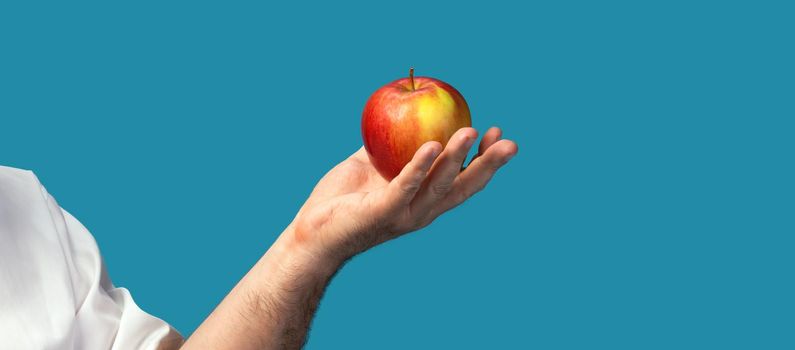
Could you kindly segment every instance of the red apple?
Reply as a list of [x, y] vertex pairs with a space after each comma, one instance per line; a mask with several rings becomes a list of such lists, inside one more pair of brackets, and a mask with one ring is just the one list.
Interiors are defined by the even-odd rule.
[[365, 106], [362, 119], [362, 133], [364, 144], [372, 163], [382, 176], [388, 179], [394, 178], [411, 159], [422, 144], [429, 141], [438, 141], [444, 146], [452, 135], [460, 128], [471, 126], [470, 112], [466, 102], [462, 95], [450, 85], [437, 79], [426, 77], [414, 77], [412, 67], [408, 77], [396, 80], [381, 87], [372, 94]]

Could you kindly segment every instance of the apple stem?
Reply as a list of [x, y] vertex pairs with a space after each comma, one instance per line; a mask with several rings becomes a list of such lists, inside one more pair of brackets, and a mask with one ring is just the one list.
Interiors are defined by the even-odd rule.
[[411, 67], [409, 72], [409, 76], [411, 84], [411, 90], [414, 91], [415, 91], [414, 78], [414, 69], [415, 68]]

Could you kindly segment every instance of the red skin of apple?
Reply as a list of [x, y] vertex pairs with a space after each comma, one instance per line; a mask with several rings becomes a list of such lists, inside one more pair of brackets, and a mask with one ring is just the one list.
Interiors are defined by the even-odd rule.
[[362, 132], [364, 144], [372, 163], [382, 176], [390, 180], [399, 174], [401, 170], [412, 158], [421, 145], [429, 141], [438, 141], [444, 146], [456, 130], [471, 126], [471, 118], [469, 109], [463, 96], [451, 85], [430, 77], [413, 77], [414, 90], [410, 78], [403, 78], [385, 85], [374, 92], [365, 105], [362, 120]]

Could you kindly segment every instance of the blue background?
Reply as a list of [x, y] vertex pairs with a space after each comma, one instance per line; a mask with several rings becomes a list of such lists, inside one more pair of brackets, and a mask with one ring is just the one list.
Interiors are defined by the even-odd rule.
[[129, 288], [139, 305], [189, 335], [288, 224], [318, 178], [361, 145], [359, 119], [366, 98], [382, 84], [405, 75], [409, 66], [455, 85], [468, 99], [477, 129], [498, 125], [520, 145], [520, 153], [482, 193], [422, 231], [373, 249], [350, 262], [328, 288], [312, 330], [308, 349], [505, 348], [794, 348], [793, 271], [793, 130], [793, 7], [769, 2], [553, 2], [522, 5], [406, 2], [264, 4], [260, 2], [140, 2], [0, 5], [0, 164], [34, 170], [56, 199], [93, 231], [116, 284]]

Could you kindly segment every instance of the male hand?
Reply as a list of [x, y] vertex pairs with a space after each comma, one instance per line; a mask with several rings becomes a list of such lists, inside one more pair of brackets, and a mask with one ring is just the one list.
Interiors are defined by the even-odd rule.
[[461, 128], [451, 138], [443, 150], [440, 143], [434, 141], [423, 144], [399, 175], [390, 181], [382, 177], [373, 166], [366, 151], [363, 147], [330, 171], [321, 179], [291, 225], [294, 242], [315, 256], [334, 261], [341, 261], [385, 241], [426, 226], [443, 213], [458, 205], [485, 187], [497, 170], [508, 162], [518, 151], [517, 145], [509, 140], [501, 140], [501, 129], [492, 126], [483, 136], [477, 154], [463, 171], [463, 163], [478, 134], [474, 128]]
[[377, 244], [427, 225], [444, 212], [461, 203], [483, 188], [498, 169], [518, 152], [516, 144], [508, 140], [500, 140], [501, 130], [493, 127], [484, 134], [477, 154], [466, 169], [460, 170], [468, 152], [477, 137], [476, 129], [464, 128], [457, 131], [444, 148], [437, 142], [425, 143], [415, 154], [412, 160], [397, 177], [389, 181], [377, 172], [363, 148], [338, 165], [322, 178], [291, 224], [263, 256], [187, 341], [182, 349], [298, 349], [304, 344], [309, 326], [323, 292], [330, 279], [346, 259]]

